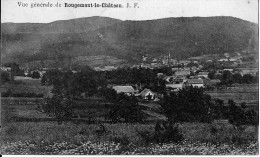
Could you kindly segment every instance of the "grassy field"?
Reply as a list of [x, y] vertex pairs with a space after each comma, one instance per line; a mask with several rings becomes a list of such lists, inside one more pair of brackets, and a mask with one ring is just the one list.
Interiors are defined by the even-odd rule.
[[[196, 123], [186, 123], [180, 124], [179, 129], [183, 135], [185, 140], [180, 144], [171, 143], [163, 144], [147, 143], [147, 139], [138, 134], [140, 131], [150, 135], [152, 138], [154, 135], [154, 123], [144, 124], [123, 124], [125, 123], [112, 124], [104, 123], [105, 131], [101, 134], [98, 132], [99, 128], [99, 124], [89, 124], [85, 122], [81, 122], [77, 124], [70, 122], [60, 125], [53, 121], [38, 122], [14, 121], [11, 117], [38, 118], [44, 118], [48, 117], [44, 113], [37, 111], [37, 104], [42, 102], [42, 99], [28, 98], [7, 98], [2, 100], [2, 116], [6, 119], [2, 119], [3, 124], [0, 133], [1, 142], [0, 151], [1, 154], [84, 154], [163, 154], [190, 154], [188, 155], [202, 154], [258, 154], [258, 131], [256, 127], [250, 126], [245, 126], [237, 128], [227, 123], [214, 123], [210, 124]], [[97, 114], [102, 104], [102, 100], [98, 100], [101, 104], [96, 108], [94, 108], [96, 101], [79, 101], [78, 108], [89, 105], [88, 113]], [[98, 113], [103, 113], [100, 109]]]
[[229, 99], [233, 100], [238, 104], [242, 104], [240, 103], [245, 102], [248, 106], [253, 107], [258, 107], [259, 103], [259, 98], [258, 93], [259, 95], [258, 89], [258, 85], [256, 84], [253, 85], [251, 84], [247, 85], [240, 85], [236, 86], [236, 89], [232, 90], [223, 90], [207, 91], [206, 93], [210, 95], [213, 98], [217, 98], [223, 100], [225, 104], [227, 104]]
[[30, 93], [43, 94], [45, 98], [46, 97], [51, 95], [51, 91], [52, 87], [42, 86], [41, 84], [41, 80], [39, 79], [34, 79], [27, 77], [25, 77], [15, 76], [15, 79], [13, 83], [6, 83], [1, 85], [0, 88], [1, 92], [5, 92], [10, 91], [13, 93]]

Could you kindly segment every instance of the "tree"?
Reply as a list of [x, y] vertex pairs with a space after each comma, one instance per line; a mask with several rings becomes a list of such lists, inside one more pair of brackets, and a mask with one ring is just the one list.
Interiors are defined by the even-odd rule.
[[38, 71], [34, 71], [32, 75], [32, 78], [36, 78], [36, 79], [40, 78], [40, 73]]
[[231, 72], [227, 70], [225, 70], [224, 72], [223, 70], [222, 77], [222, 83], [227, 84], [232, 84], [233, 82], [233, 76]]
[[44, 74], [41, 80], [41, 84], [44, 85], [46, 85], [48, 80], [46, 74]]
[[170, 122], [170, 123], [185, 122], [209, 122], [213, 120], [212, 112], [214, 112], [215, 108], [213, 101], [209, 95], [205, 94], [202, 88], [198, 88], [190, 86], [190, 87], [185, 88], [177, 92], [173, 92], [168, 95], [165, 95], [163, 101], [161, 105], [166, 116]]
[[6, 71], [1, 71], [1, 82], [9, 82], [11, 80], [10, 73]]
[[244, 103], [241, 104], [241, 106], [237, 105], [236, 104], [233, 100], [228, 100], [228, 105], [229, 103], [228, 110], [226, 116], [231, 124], [232, 124], [236, 126], [247, 125], [258, 125], [258, 115], [256, 111], [252, 109], [247, 110], [246, 107]]
[[81, 73], [77, 73], [73, 78], [74, 78], [72, 82], [71, 81], [72, 87], [70, 91], [74, 94], [74, 95], [78, 93], [79, 94], [84, 93], [89, 97], [90, 97], [98, 92], [97, 89], [98, 85], [97, 80], [93, 77], [94, 75], [94, 73], [90, 72], [79, 72]]
[[243, 77], [243, 82], [247, 84], [253, 83], [254, 81], [255, 80], [253, 76], [249, 74], [245, 74]]
[[208, 73], [208, 77], [209, 79], [213, 79], [216, 72], [214, 71], [212, 71]]
[[113, 122], [123, 122], [128, 123], [143, 122], [145, 118], [145, 116], [143, 112], [142, 112], [137, 100], [136, 97], [132, 96], [128, 96], [122, 93], [120, 94], [118, 94], [117, 97], [114, 102], [115, 107], [109, 112], [108, 116], [112, 121]]
[[243, 82], [243, 78], [241, 74], [239, 73], [235, 73], [233, 76], [234, 82], [238, 83], [242, 83]]
[[43, 107], [44, 110], [48, 115], [57, 119], [58, 124], [60, 124], [65, 121], [70, 121], [68, 120], [74, 121], [72, 120], [73, 110], [73, 101], [71, 95], [68, 94], [68, 93], [62, 84], [63, 83], [59, 83], [54, 85], [52, 91], [53, 95], [51, 98], [47, 98], [45, 99], [45, 103]]

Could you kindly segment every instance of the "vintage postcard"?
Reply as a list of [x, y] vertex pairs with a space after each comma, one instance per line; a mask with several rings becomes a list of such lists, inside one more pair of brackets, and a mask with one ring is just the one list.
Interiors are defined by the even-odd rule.
[[0, 125], [0, 154], [5, 155], [259, 155], [258, 131], [259, 121], [259, 36], [259, 0], [85, 0], [1, 0], [1, 40]]

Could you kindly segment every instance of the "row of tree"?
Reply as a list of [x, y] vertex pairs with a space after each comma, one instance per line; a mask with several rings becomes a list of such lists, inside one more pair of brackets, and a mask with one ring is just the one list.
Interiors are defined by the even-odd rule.
[[212, 99], [209, 95], [205, 94], [203, 88], [194, 88], [191, 86], [174, 93], [166, 94], [161, 104], [164, 112], [170, 123], [191, 122], [204, 122], [208, 123], [218, 119], [228, 119], [230, 123], [237, 126], [244, 125], [258, 125], [258, 112], [253, 109], [248, 109], [244, 103], [238, 105], [232, 100], [228, 100], [228, 105], [224, 105], [223, 100], [217, 99]]
[[246, 74], [242, 76], [240, 73], [236, 73], [232, 74], [230, 71], [224, 70], [226, 71], [223, 71], [222, 75], [218, 76], [215, 71], [210, 72], [208, 75], [209, 78], [212, 79], [218, 79], [222, 81], [220, 82], [224, 85], [230, 85], [234, 83], [245, 84], [247, 84], [258, 83], [259, 79], [258, 81], [258, 74], [255, 76], [249, 75], [251, 74]]

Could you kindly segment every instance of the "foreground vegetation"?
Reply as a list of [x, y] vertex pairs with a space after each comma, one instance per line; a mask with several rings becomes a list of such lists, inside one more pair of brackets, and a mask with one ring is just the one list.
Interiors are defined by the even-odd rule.
[[243, 126], [236, 128], [229, 124], [220, 124], [214, 123], [210, 124], [198, 123], [186, 123], [180, 124], [179, 128], [184, 136], [184, 141], [177, 143], [172, 142], [155, 144], [154, 138], [146, 139], [150, 137], [143, 137], [139, 132], [150, 134], [153, 138], [154, 129], [153, 124], [104, 124], [105, 130], [104, 132], [99, 132], [99, 125], [93, 124], [94, 125], [77, 124], [69, 123], [65, 125], [58, 125], [54, 122], [41, 122], [37, 123], [29, 122], [15, 122], [5, 126], [1, 131], [1, 137], [2, 141], [0, 150], [1, 154], [74, 154], [72, 155], [81, 154], [154, 154], [186, 154], [193, 155], [200, 154], [207, 155], [211, 154], [218, 155], [233, 155], [237, 154], [241, 155], [258, 154], [257, 129], [256, 127], [248, 126]]

